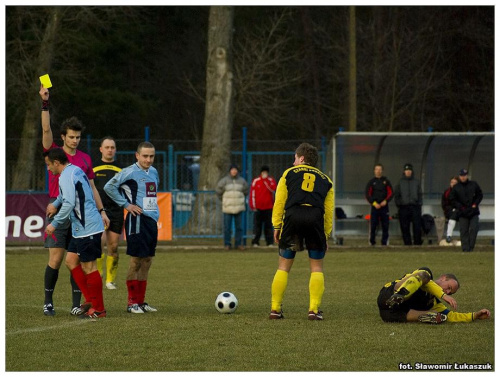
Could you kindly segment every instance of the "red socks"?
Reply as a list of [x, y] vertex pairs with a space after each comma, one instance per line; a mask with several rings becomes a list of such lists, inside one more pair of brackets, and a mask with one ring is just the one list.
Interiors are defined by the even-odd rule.
[[128, 290], [128, 306], [135, 304], [140, 304], [144, 303], [145, 295], [146, 291], [147, 281], [145, 280], [141, 281], [137, 280], [127, 280], [126, 282]]
[[82, 293], [86, 302], [90, 302], [89, 299], [89, 294], [87, 286], [87, 277], [84, 272], [80, 264], [72, 270], [70, 272], [75, 282], [76, 282]]
[[102, 286], [102, 279], [100, 274], [98, 270], [86, 275], [87, 279], [87, 287], [89, 296], [88, 298], [91, 303], [93, 307], [97, 312], [101, 312], [105, 310], [104, 308]]

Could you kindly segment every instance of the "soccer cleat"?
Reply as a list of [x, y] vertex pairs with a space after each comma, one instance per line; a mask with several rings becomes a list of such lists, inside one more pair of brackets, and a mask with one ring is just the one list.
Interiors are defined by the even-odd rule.
[[452, 240], [451, 236], [447, 236], [446, 238], [446, 242], [449, 243], [453, 242], [452, 241]]
[[78, 318], [84, 320], [88, 320], [95, 321], [99, 318], [105, 318], [107, 315], [106, 310], [99, 312], [92, 308], [90, 308], [87, 312], [79, 316]]
[[440, 324], [446, 321], [447, 320], [447, 316], [445, 314], [432, 312], [428, 312], [428, 313], [423, 314], [418, 317], [418, 321], [423, 323], [436, 324]]
[[274, 248], [275, 247], [274, 244], [270, 244], [266, 246], [269, 248]]
[[320, 310], [316, 313], [313, 311], [309, 311], [308, 315], [308, 319], [311, 320], [323, 320], [323, 312]]
[[254, 244], [253, 242], [252, 247], [259, 247], [259, 244], [255, 243]]
[[397, 306], [402, 303], [403, 303], [404, 299], [404, 296], [398, 293], [394, 293], [386, 302], [386, 306], [387, 304], [389, 308], [394, 308], [392, 307]]
[[132, 304], [127, 307], [127, 311], [128, 313], [139, 314], [144, 314], [144, 312], [138, 304]]
[[49, 316], [53, 316], [55, 315], [55, 311], [52, 303], [47, 303], [49, 304], [44, 304], [43, 311], [44, 311], [44, 315]]
[[269, 319], [273, 320], [278, 319], [284, 319], [283, 313], [282, 311], [278, 312], [274, 310], [273, 309], [269, 315]]
[[73, 307], [70, 312], [72, 314], [70, 315], [79, 316], [85, 313], [91, 308], [92, 304], [87, 302], [84, 303], [78, 307]]
[[144, 313], [149, 312], [157, 312], [157, 309], [151, 306], [146, 303], [143, 303], [138, 305], [139, 307]]
[[106, 288], [110, 290], [116, 290], [117, 288], [117, 287], [116, 283], [112, 282], [108, 282], [107, 284], [106, 282]]

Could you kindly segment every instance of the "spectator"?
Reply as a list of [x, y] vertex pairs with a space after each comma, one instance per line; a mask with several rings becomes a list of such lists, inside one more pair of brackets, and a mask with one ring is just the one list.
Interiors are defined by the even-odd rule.
[[452, 190], [454, 186], [458, 183], [459, 179], [456, 175], [450, 179], [450, 185], [444, 192], [441, 199], [441, 204], [443, 211], [445, 219], [446, 235], [446, 242], [451, 244], [452, 238], [452, 234], [455, 227], [458, 216], [458, 212], [453, 206], [451, 202], [449, 197]]
[[252, 243], [253, 246], [259, 246], [259, 242], [262, 230], [262, 226], [264, 226], [264, 233], [267, 245], [273, 247], [273, 241], [272, 211], [274, 203], [274, 198], [277, 184], [274, 178], [269, 175], [269, 167], [264, 165], [261, 169], [260, 175], [253, 180], [251, 185], [249, 199], [249, 205], [251, 210], [254, 211], [254, 237]]
[[375, 240], [377, 228], [380, 220], [382, 228], [382, 234], [381, 245], [388, 245], [389, 231], [389, 209], [388, 202], [393, 198], [393, 191], [391, 183], [385, 176], [382, 176], [383, 170], [383, 164], [376, 164], [374, 167], [374, 177], [367, 184], [365, 190], [365, 197], [371, 206], [370, 221], [370, 236], [369, 241], [371, 245], [375, 245]]
[[248, 184], [245, 179], [239, 176], [239, 170], [236, 164], [232, 164], [229, 169], [229, 173], [218, 182], [216, 189], [216, 193], [219, 199], [222, 200], [222, 210], [224, 217], [224, 246], [227, 250], [231, 249], [231, 226], [234, 219], [235, 233], [235, 248], [242, 250], [246, 249], [243, 243], [242, 217], [245, 210], [245, 197], [248, 193], [249, 189]]
[[416, 179], [414, 177], [412, 164], [408, 163], [404, 165], [404, 171], [403, 175], [395, 189], [394, 198], [399, 211], [399, 220], [404, 243], [406, 245], [412, 245], [412, 242], [410, 230], [410, 224], [413, 224], [413, 245], [422, 245], [422, 239], [421, 217], [422, 197], [422, 192], [420, 182]]
[[458, 212], [460, 231], [461, 244], [463, 252], [469, 252], [473, 251], [476, 241], [477, 235], [479, 228], [479, 205], [483, 198], [483, 194], [479, 185], [474, 181], [468, 179], [468, 169], [461, 169], [459, 173], [459, 181], [453, 188], [450, 194], [450, 200], [453, 206]]

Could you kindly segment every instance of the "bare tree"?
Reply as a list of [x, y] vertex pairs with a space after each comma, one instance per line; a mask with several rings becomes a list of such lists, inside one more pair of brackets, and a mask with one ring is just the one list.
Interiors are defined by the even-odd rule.
[[[35, 89], [31, 98], [28, 102], [24, 118], [21, 142], [12, 185], [12, 190], [27, 190], [31, 188], [31, 178], [36, 167], [33, 163], [35, 156], [36, 145], [38, 130], [38, 124], [37, 120], [40, 115], [40, 101], [36, 95]], [[44, 73], [49, 72], [53, 56], [53, 51], [57, 33], [60, 23], [61, 11], [61, 7], [53, 7], [48, 17], [43, 38], [40, 43], [40, 47], [38, 57], [35, 65], [39, 73]]]
[[304, 76], [300, 69], [300, 63], [301, 51], [294, 46], [290, 28], [292, 17], [292, 12], [289, 8], [285, 8], [277, 13], [235, 38], [234, 54], [235, 86], [235, 123], [249, 126], [253, 138], [272, 138], [274, 134], [281, 137], [284, 131], [290, 133], [290, 129], [297, 124], [297, 115], [296, 110], [301, 99], [296, 94]]
[[[208, 38], [208, 53], [207, 68], [205, 113], [200, 164], [200, 174], [198, 186], [200, 190], [209, 190], [214, 189], [223, 171], [227, 168], [230, 157], [230, 146], [233, 122], [233, 77], [232, 42], [234, 9], [230, 6], [211, 6], [209, 15]], [[207, 197], [199, 195], [192, 218], [197, 220], [202, 219], [209, 220], [198, 222], [207, 225], [206, 231], [211, 231], [210, 226], [214, 222], [210, 221], [216, 215], [214, 202], [215, 198], [211, 196]], [[198, 227], [199, 232], [204, 233], [205, 230]], [[196, 226], [189, 221], [188, 226]]]

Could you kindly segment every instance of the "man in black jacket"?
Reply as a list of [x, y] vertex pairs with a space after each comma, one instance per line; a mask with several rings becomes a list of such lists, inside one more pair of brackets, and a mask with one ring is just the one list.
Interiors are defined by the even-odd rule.
[[395, 189], [394, 198], [399, 211], [399, 220], [404, 243], [406, 245], [412, 245], [410, 230], [410, 224], [413, 224], [413, 245], [422, 245], [421, 211], [422, 203], [422, 192], [419, 180], [415, 179], [413, 173], [413, 168], [412, 164], [408, 163], [404, 165], [404, 171], [403, 175]]
[[477, 183], [468, 179], [468, 169], [461, 169], [459, 173], [459, 182], [454, 186], [449, 198], [453, 206], [459, 213], [459, 218], [460, 234], [462, 249], [465, 252], [471, 252], [474, 248], [479, 228], [479, 205], [483, 198], [483, 194], [481, 189]]
[[382, 234], [381, 245], [388, 245], [389, 231], [389, 209], [388, 202], [393, 198], [393, 191], [391, 183], [385, 176], [382, 176], [383, 170], [383, 164], [376, 164], [374, 167], [374, 176], [367, 184], [365, 190], [365, 196], [371, 207], [370, 220], [370, 236], [369, 241], [371, 245], [375, 245], [375, 240], [377, 227], [380, 219], [380, 221], [382, 228]]

